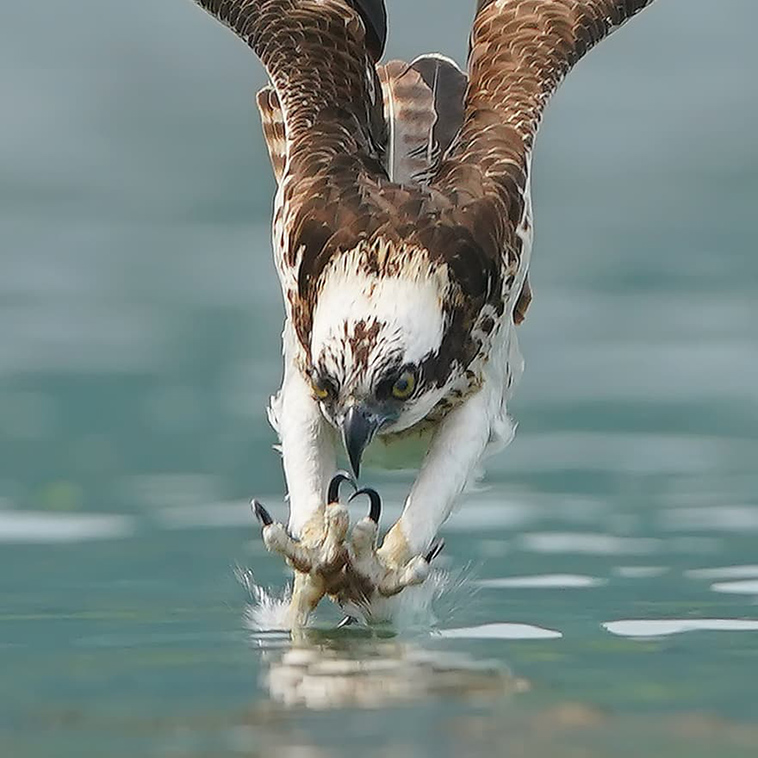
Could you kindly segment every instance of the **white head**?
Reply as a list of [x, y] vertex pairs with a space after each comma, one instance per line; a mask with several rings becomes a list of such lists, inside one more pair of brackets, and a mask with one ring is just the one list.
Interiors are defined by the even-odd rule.
[[341, 432], [350, 462], [357, 475], [362, 453], [375, 434], [398, 432], [411, 427], [426, 416], [445, 395], [447, 381], [439, 379], [438, 364], [447, 324], [442, 298], [447, 283], [429, 269], [392, 276], [373, 273], [350, 256], [345, 256], [324, 276], [312, 322], [310, 379], [324, 415]]

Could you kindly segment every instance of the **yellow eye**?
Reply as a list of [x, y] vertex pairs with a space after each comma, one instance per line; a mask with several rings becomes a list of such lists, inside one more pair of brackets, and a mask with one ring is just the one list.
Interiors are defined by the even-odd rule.
[[314, 383], [313, 388], [314, 393], [319, 400], [323, 400], [327, 399], [329, 395], [329, 389], [325, 386]]
[[314, 377], [311, 382], [313, 391], [316, 398], [323, 401], [336, 394], [334, 387], [331, 381], [322, 377]]
[[405, 370], [395, 382], [392, 387], [392, 394], [394, 398], [401, 400], [406, 400], [412, 395], [416, 385], [416, 378], [414, 373], [409, 370]]

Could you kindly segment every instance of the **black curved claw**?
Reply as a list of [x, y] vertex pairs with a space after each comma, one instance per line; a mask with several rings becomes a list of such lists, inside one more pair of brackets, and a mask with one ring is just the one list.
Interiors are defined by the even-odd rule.
[[436, 538], [433, 542], [429, 550], [425, 556], [426, 563], [431, 563], [442, 551], [445, 545], [444, 539], [440, 538]]
[[355, 479], [348, 473], [344, 471], [339, 471], [334, 475], [329, 484], [327, 495], [327, 503], [331, 504], [339, 501], [340, 486], [344, 483], [349, 483], [355, 490], [356, 486]]
[[338, 629], [346, 628], [355, 624], [359, 622], [356, 618], [349, 615], [346, 615], [340, 622], [337, 626]]
[[367, 495], [370, 501], [370, 508], [368, 516], [375, 524], [378, 524], [381, 516], [381, 499], [377, 491], [371, 488], [363, 488], [356, 491], [351, 497], [349, 501], [350, 502], [360, 495]]
[[273, 519], [264, 506], [257, 500], [253, 500], [251, 504], [255, 515], [262, 527], [270, 526], [273, 522]]

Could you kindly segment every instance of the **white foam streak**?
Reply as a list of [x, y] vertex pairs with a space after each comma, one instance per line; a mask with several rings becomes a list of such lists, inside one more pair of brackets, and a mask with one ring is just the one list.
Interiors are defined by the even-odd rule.
[[754, 595], [758, 596], [758, 579], [754, 580], [739, 581], [715, 583], [710, 588], [715, 592], [729, 594], [739, 594]]
[[523, 549], [534, 552], [548, 553], [586, 554], [605, 555], [634, 554], [646, 554], [657, 552], [661, 547], [662, 543], [659, 539], [622, 537], [599, 533], [557, 532], [525, 533], [520, 540]]
[[478, 626], [444, 630], [440, 632], [440, 636], [449, 639], [511, 640], [532, 640], [557, 639], [563, 636], [561, 632], [526, 624], [514, 623], [495, 623]]
[[483, 580], [478, 583], [480, 587], [494, 589], [566, 589], [599, 587], [607, 584], [607, 580], [590, 576], [565, 574], [547, 574], [549, 575], [520, 576]]
[[25, 512], [3, 511], [0, 515], [0, 543], [38, 544], [61, 543], [75, 543], [85, 541], [113, 539], [120, 539], [132, 536], [136, 529], [136, 521], [131, 516], [103, 514], [53, 514], [42, 512]]
[[744, 565], [738, 566], [719, 567], [689, 570], [684, 573], [689, 578], [716, 581], [720, 580], [743, 579], [758, 579], [758, 565]]
[[645, 638], [667, 636], [689, 632], [706, 631], [727, 631], [731, 632], [744, 631], [758, 631], [758, 620], [716, 619], [671, 619], [669, 620], [622, 620], [604, 623], [603, 627], [609, 632], [617, 636], [636, 638]]

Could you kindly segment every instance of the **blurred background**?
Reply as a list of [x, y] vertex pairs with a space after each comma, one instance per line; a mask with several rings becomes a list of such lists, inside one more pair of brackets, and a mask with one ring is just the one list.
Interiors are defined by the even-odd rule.
[[[269, 222], [274, 187], [253, 100], [265, 75], [249, 50], [188, 0], [81, 0], [76, 4], [40, 0], [3, 7], [0, 35], [0, 657], [0, 752], [8, 756], [76, 755], [99, 744], [110, 755], [248, 755], [276, 748], [283, 755], [421, 755], [502, 754], [503, 744], [538, 755], [634, 755], [641, 724], [658, 755], [754, 755], [758, 737], [754, 674], [758, 660], [758, 233], [758, 114], [750, 56], [758, 10], [751, 0], [716, 4], [692, 0], [659, 2], [584, 60], [556, 96], [544, 123], [534, 162], [535, 248], [531, 278], [536, 297], [520, 336], [527, 369], [511, 409], [520, 426], [515, 443], [488, 465], [487, 492], [474, 494], [449, 524], [447, 563], [466, 588], [442, 593], [438, 637], [403, 644], [316, 636], [290, 661], [287, 640], [245, 629], [251, 577], [240, 585], [234, 566], [264, 585], [284, 586], [282, 566], [263, 552], [246, 502], [256, 494], [283, 516], [283, 478], [264, 408], [280, 380], [282, 305], [271, 258]], [[390, 0], [389, 57], [409, 58], [434, 49], [464, 62], [474, 0]], [[394, 661], [395, 680], [360, 680], [357, 692], [378, 692], [361, 716], [345, 710], [345, 686], [318, 669], [323, 659]], [[397, 511], [409, 477], [369, 472]], [[311, 686], [322, 712], [312, 715]]]

